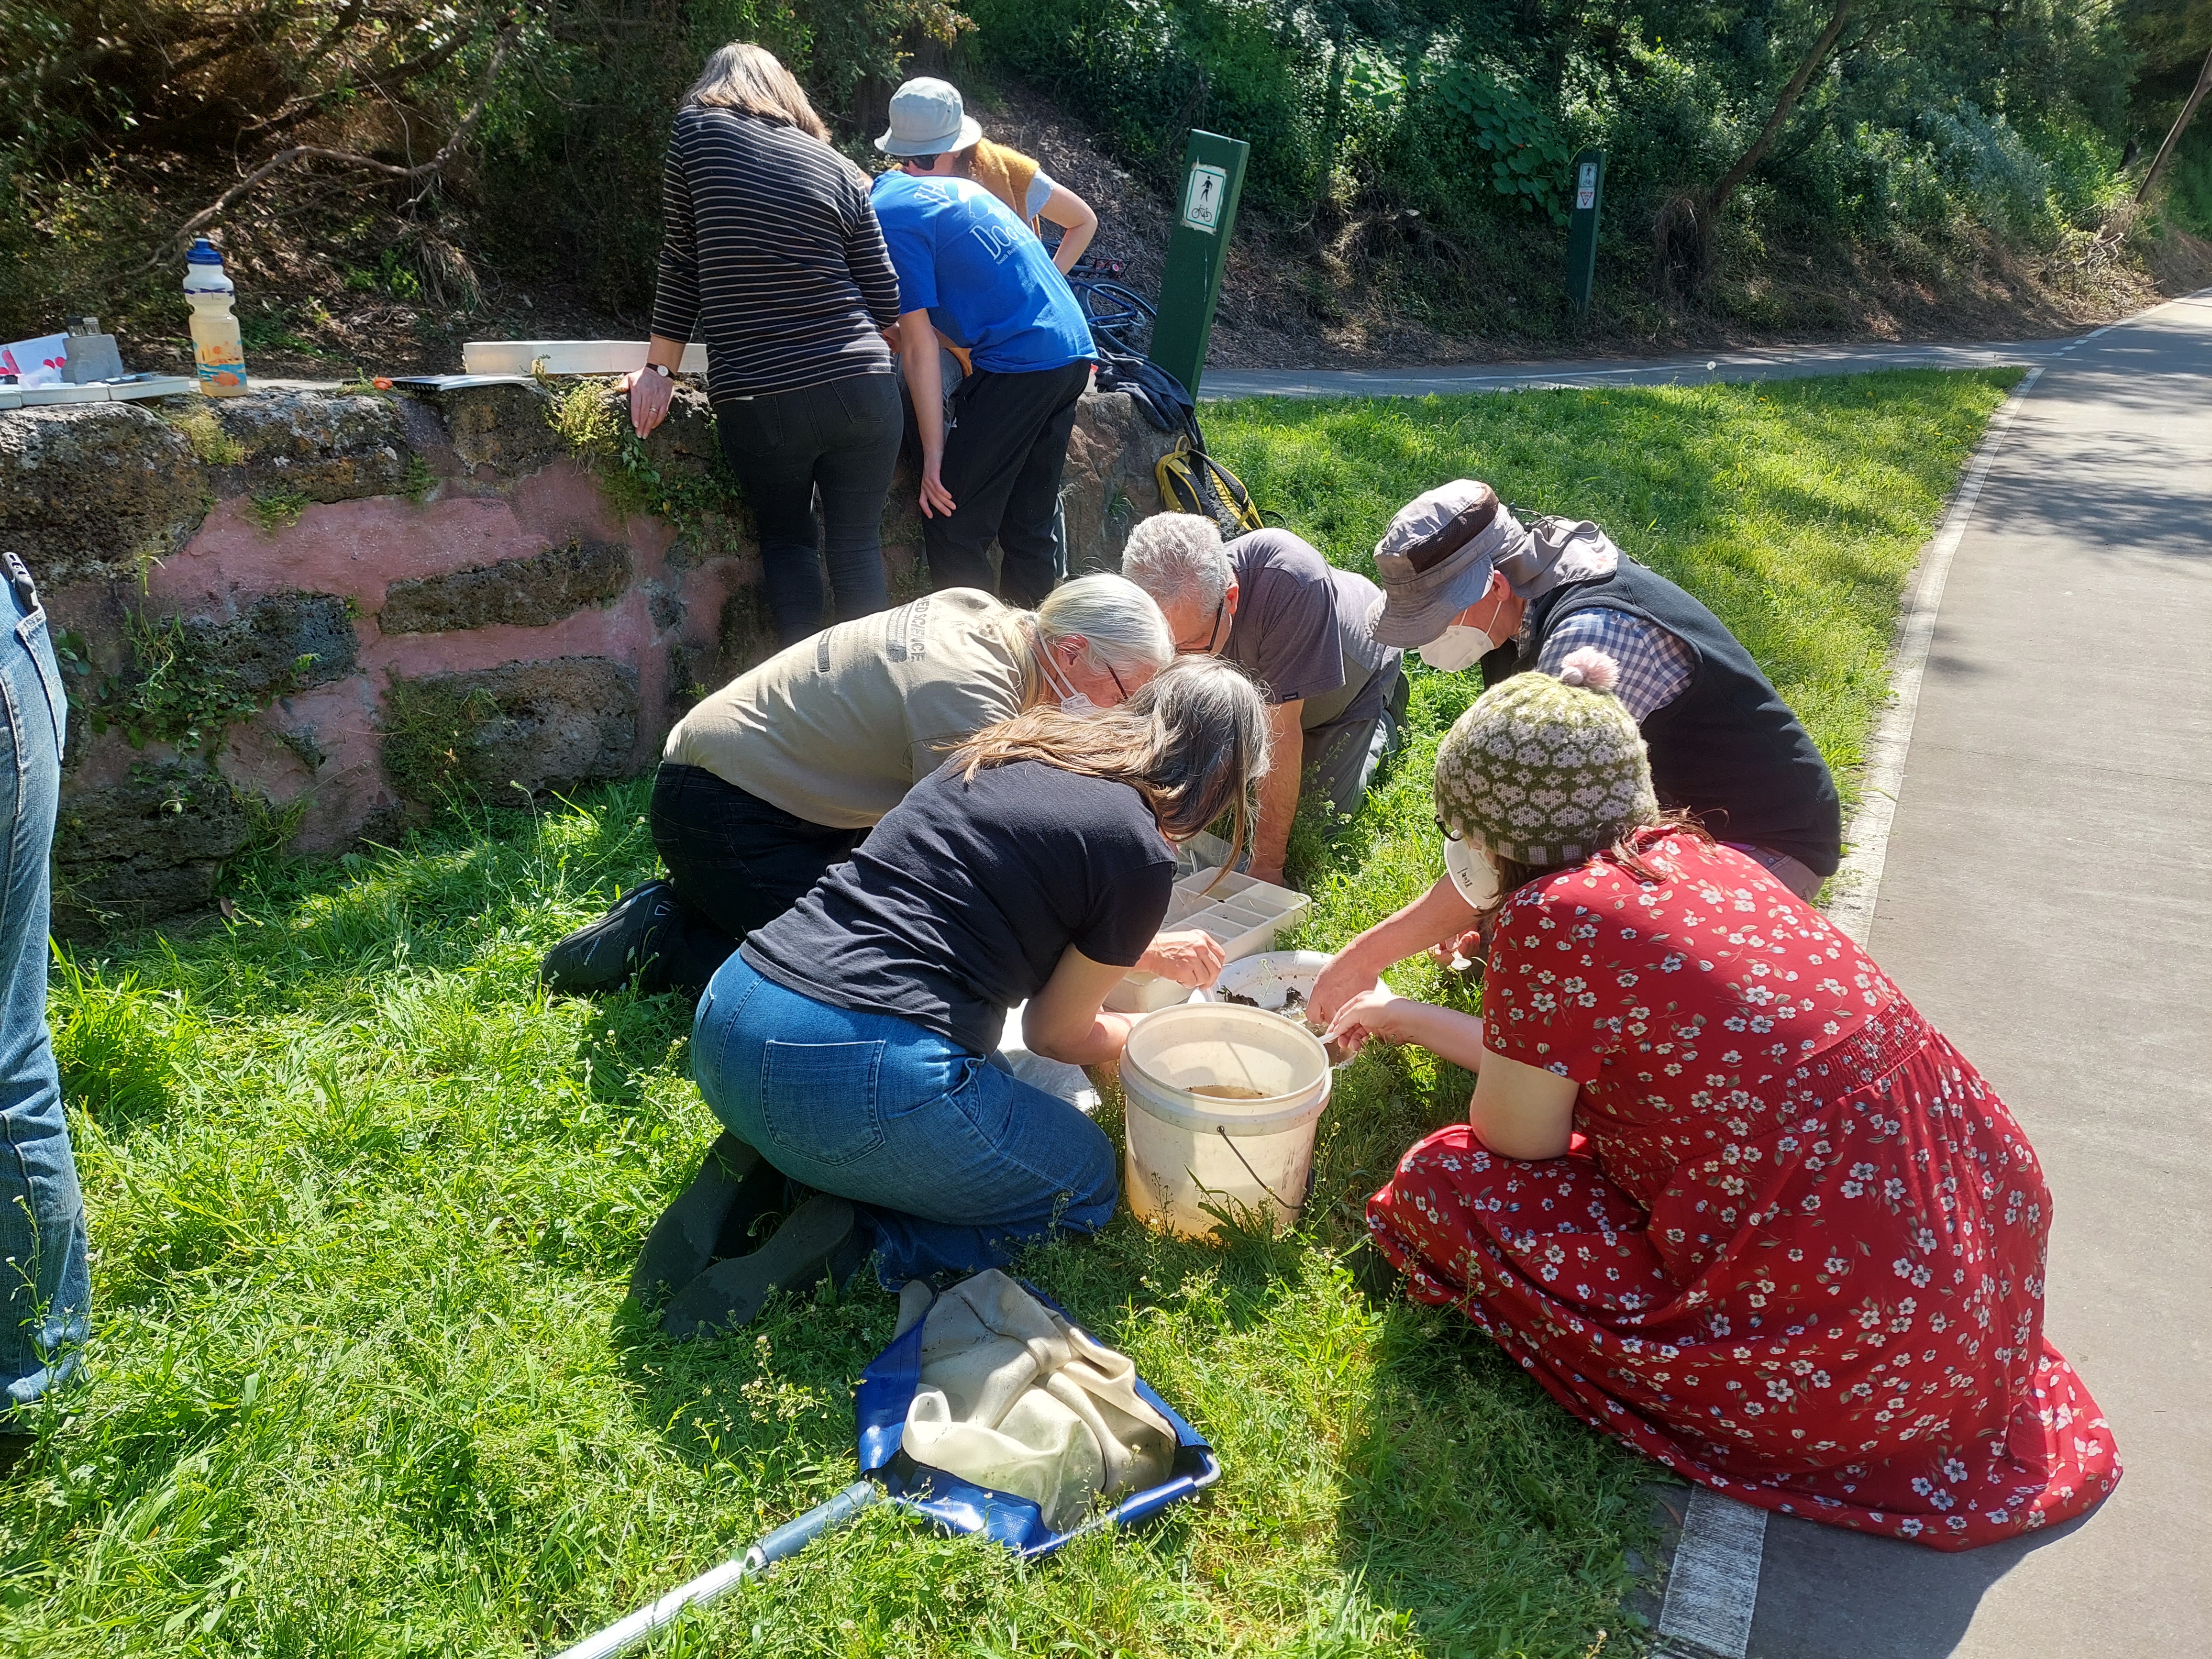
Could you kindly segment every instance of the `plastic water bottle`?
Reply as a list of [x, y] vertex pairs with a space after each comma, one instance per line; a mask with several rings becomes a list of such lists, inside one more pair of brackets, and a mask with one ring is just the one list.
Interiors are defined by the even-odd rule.
[[248, 391], [240, 327], [234, 313], [234, 286], [225, 270], [222, 253], [204, 237], [196, 240], [188, 252], [184, 294], [191, 308], [191, 328], [200, 391], [211, 397], [237, 396]]

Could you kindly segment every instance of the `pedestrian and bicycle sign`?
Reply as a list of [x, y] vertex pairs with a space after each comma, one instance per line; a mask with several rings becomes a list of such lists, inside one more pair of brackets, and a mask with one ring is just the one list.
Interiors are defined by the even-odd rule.
[[1194, 398], [1198, 392], [1250, 148], [1245, 142], [1194, 129], [1188, 135], [1180, 216], [1170, 236], [1158, 315], [1149, 355], [1151, 362], [1174, 377]]
[[1570, 216], [1565, 288], [1576, 313], [1586, 313], [1591, 300], [1605, 171], [1605, 153], [1587, 149], [1575, 157], [1573, 207]]
[[1226, 168], [1219, 166], [1200, 164], [1193, 167], [1188, 173], [1182, 222], [1186, 227], [1211, 234], [1218, 230], [1228, 191]]

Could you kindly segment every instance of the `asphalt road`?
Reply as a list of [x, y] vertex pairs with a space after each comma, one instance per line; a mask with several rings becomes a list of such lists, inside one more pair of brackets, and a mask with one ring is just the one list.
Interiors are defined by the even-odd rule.
[[2052, 362], [2082, 340], [2081, 335], [2064, 337], [1980, 344], [1805, 345], [1698, 353], [1662, 359], [1561, 361], [1402, 369], [1208, 369], [1201, 380], [1200, 400], [1254, 396], [1419, 396], [1549, 388], [1703, 384], [1848, 374], [1900, 368], [1967, 368]]
[[2017, 1659], [2212, 1655], [2212, 1552], [2201, 1510], [2212, 1484], [2212, 289], [2089, 337], [2049, 366], [2017, 413], [1960, 544], [1937, 617], [1869, 941], [1872, 953], [1996, 1086], [2031, 1137], [2055, 1194], [2045, 1332], [2080, 1370], [2115, 1429], [2125, 1472], [2117, 1492], [2093, 1516], [2029, 1541], [1951, 1556], [1776, 1516], [1767, 1530], [1751, 1659]]

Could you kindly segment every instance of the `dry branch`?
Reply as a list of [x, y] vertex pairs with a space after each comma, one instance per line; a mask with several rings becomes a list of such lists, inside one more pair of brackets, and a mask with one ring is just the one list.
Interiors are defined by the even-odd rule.
[[319, 161], [403, 179], [425, 179], [424, 187], [407, 204], [412, 208], [434, 187], [438, 176], [465, 144], [488, 106], [507, 58], [520, 31], [519, 21], [504, 30], [495, 46], [478, 96], [447, 141], [429, 161], [408, 167], [324, 146], [307, 144], [291, 146], [268, 158], [211, 204], [187, 220], [173, 236], [175, 246], [187, 246], [194, 236], [217, 222], [256, 186], [274, 173], [303, 163]]

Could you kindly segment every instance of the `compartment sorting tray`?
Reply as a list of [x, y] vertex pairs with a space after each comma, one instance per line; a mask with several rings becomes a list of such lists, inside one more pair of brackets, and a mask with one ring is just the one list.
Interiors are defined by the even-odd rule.
[[[1225, 960], [1232, 961], [1272, 951], [1280, 933], [1300, 920], [1311, 903], [1309, 896], [1240, 873], [1206, 869], [1177, 879], [1162, 931], [1202, 930], [1221, 945]], [[1104, 1006], [1116, 1012], [1142, 1013], [1183, 1002], [1191, 995], [1189, 988], [1148, 972], [1131, 972], [1108, 995]]]

